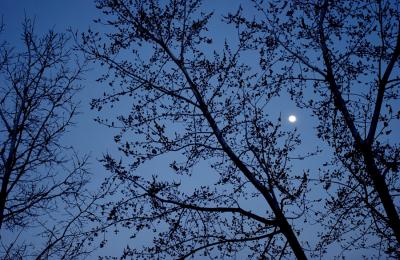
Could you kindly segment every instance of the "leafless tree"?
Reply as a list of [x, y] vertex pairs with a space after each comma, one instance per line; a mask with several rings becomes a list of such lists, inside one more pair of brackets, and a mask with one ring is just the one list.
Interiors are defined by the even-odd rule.
[[246, 35], [252, 35], [251, 45], [246, 46], [260, 52], [260, 62], [269, 73], [272, 81], [283, 82], [299, 106], [310, 110], [319, 120], [316, 134], [334, 149], [333, 158], [322, 167], [320, 181], [328, 192], [325, 208], [320, 214], [320, 220], [326, 227], [320, 245], [322, 252], [329, 243], [340, 241], [344, 250], [358, 248], [375, 248], [378, 256], [384, 249], [389, 256], [398, 257], [400, 244], [399, 191], [400, 184], [399, 171], [399, 133], [398, 129], [400, 115], [398, 103], [399, 95], [400, 18], [398, 1], [329, 1], [271, 1], [253, 0], [257, 18], [244, 16], [243, 10], [229, 16], [229, 21], [235, 25], [245, 27]]
[[[3, 41], [0, 48], [0, 172], [1, 181], [0, 204], [1, 252], [3, 259], [20, 259], [34, 256], [41, 259], [57, 256], [72, 259], [83, 252], [82, 241], [86, 240], [81, 229], [88, 218], [96, 200], [88, 192], [86, 186], [89, 179], [87, 168], [87, 158], [79, 158], [69, 146], [62, 145], [61, 137], [72, 124], [72, 120], [77, 113], [77, 106], [74, 100], [74, 96], [80, 88], [78, 84], [84, 69], [67, 46], [68, 37], [51, 31], [43, 37], [37, 37], [34, 32], [34, 23], [27, 18], [23, 24], [21, 51], [19, 47], [11, 47], [8, 42]], [[36, 238], [42, 243], [37, 243], [34, 234], [42, 234], [42, 238]]]
[[[162, 3], [155, 1], [104, 0], [96, 2], [107, 18], [97, 21], [107, 33], [89, 31], [83, 35], [82, 49], [89, 59], [97, 61], [109, 69], [99, 81], [109, 83], [110, 89], [100, 98], [93, 100], [92, 107], [101, 111], [105, 106], [121, 104], [128, 112], [111, 120], [106, 113], [105, 118], [97, 118], [100, 123], [119, 130], [114, 140], [131, 163], [126, 164], [107, 154], [103, 161], [107, 169], [113, 173], [115, 183], [120, 189], [119, 199], [104, 206], [104, 213], [112, 223], [133, 230], [154, 229], [155, 235], [153, 243], [140, 248], [126, 247], [122, 257], [132, 256], [151, 259], [172, 257], [183, 259], [199, 253], [217, 258], [230, 257], [247, 247], [250, 256], [257, 256], [263, 259], [294, 255], [299, 259], [306, 259], [305, 246], [298, 241], [299, 226], [292, 223], [302, 216], [307, 207], [304, 193], [307, 189], [307, 172], [292, 172], [294, 148], [301, 142], [295, 131], [286, 132], [282, 130], [280, 120], [267, 117], [269, 101], [279, 95], [280, 85], [270, 85], [261, 70], [245, 65], [242, 59], [246, 54], [249, 37], [241, 37], [237, 44], [225, 44], [220, 51], [211, 51], [213, 39], [206, 33], [211, 14], [200, 11], [201, 1], [193, 0], [173, 0]], [[141, 164], [170, 153], [180, 154], [181, 160], [171, 158], [170, 167], [176, 174], [170, 178], [163, 176], [140, 176], [135, 171]], [[216, 179], [214, 183], [187, 191], [178, 179], [190, 177], [192, 170], [201, 162], [206, 162], [210, 167], [202, 178]], [[259, 209], [252, 209], [247, 206], [246, 200], [260, 201]]]

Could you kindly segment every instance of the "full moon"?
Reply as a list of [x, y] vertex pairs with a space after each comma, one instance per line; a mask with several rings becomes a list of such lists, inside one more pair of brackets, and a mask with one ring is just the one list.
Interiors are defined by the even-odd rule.
[[291, 114], [288, 118], [288, 121], [291, 123], [295, 123], [297, 120], [296, 116], [292, 115]]

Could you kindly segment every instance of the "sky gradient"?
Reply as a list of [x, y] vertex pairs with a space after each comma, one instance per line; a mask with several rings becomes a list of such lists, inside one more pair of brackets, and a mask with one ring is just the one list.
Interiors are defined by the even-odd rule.
[[[90, 28], [99, 28], [92, 21], [101, 15], [91, 0], [1, 0], [0, 5], [0, 13], [5, 24], [5, 29], [0, 38], [5, 39], [12, 44], [18, 46], [20, 42], [20, 36], [22, 29], [22, 22], [25, 16], [35, 20], [37, 34], [41, 35], [50, 29], [60, 32], [64, 32], [69, 29], [73, 31], [83, 32]], [[75, 119], [76, 124], [63, 139], [64, 144], [72, 145], [80, 154], [89, 154], [91, 158], [90, 168], [93, 175], [92, 189], [98, 189], [100, 183], [108, 174], [99, 161], [105, 153], [110, 153], [118, 157], [124, 157], [118, 151], [116, 145], [113, 141], [114, 136], [118, 132], [100, 125], [93, 120], [99, 115], [111, 118], [131, 105], [129, 101], [125, 104], [113, 109], [107, 108], [101, 114], [91, 109], [89, 104], [92, 98], [99, 97], [107, 88], [106, 84], [95, 82], [104, 70], [96, 64], [88, 64], [88, 70], [81, 82], [83, 89], [76, 98], [79, 102], [81, 114]], [[314, 127], [316, 123], [315, 119], [305, 110], [299, 110], [286, 93], [282, 93], [280, 98], [274, 99], [269, 106], [269, 115], [275, 120], [281, 115], [283, 122], [283, 129], [290, 131], [297, 128], [303, 142], [297, 150], [299, 154], [316, 151], [317, 146], [324, 151], [311, 159], [296, 162], [293, 169], [300, 172], [307, 168], [311, 170], [311, 175], [317, 176], [317, 169], [331, 152], [329, 147], [316, 138]], [[216, 35], [217, 42], [214, 46], [218, 49], [218, 43], [222, 46], [224, 38], [228, 40], [234, 37], [234, 32], [230, 32], [220, 24], [220, 14], [235, 10], [241, 1], [237, 0], [233, 1], [222, 0], [220, 1], [207, 1], [205, 8], [211, 10], [216, 10], [216, 14], [211, 26], [210, 35]], [[167, 156], [163, 156], [141, 166], [137, 171], [144, 175], [159, 174], [167, 178], [172, 172], [168, 165], [171, 159], [178, 155], [172, 154]], [[211, 170], [206, 163], [201, 163], [195, 168], [192, 178], [188, 178], [185, 189], [189, 190], [197, 185], [205, 185], [212, 181], [203, 177], [205, 173], [212, 175]], [[111, 235], [106, 248], [97, 250], [95, 255], [111, 254], [119, 255], [121, 249], [127, 241], [128, 234], [121, 233], [118, 237]], [[299, 240], [308, 240], [311, 244], [315, 243], [315, 235], [318, 229], [314, 226], [307, 224]], [[339, 248], [334, 246], [329, 249], [328, 259], [340, 252]], [[316, 198], [323, 196], [320, 188], [316, 188], [309, 196]], [[133, 243], [144, 243], [151, 240], [151, 234], [144, 234], [139, 241]], [[247, 206], [255, 210], [261, 210], [257, 201], [251, 201]], [[346, 255], [351, 259], [360, 259], [360, 251]], [[288, 120], [289, 115], [295, 115], [298, 121], [291, 123]], [[203, 259], [198, 256], [194, 259]]]

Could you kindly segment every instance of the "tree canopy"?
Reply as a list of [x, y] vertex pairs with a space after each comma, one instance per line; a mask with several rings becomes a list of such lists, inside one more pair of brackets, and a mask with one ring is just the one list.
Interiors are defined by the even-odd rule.
[[[34, 257], [41, 259], [53, 257], [74, 259], [86, 256], [99, 246], [95, 254], [100, 259], [181, 259], [203, 257], [213, 259], [291, 259], [359, 257], [396, 259], [400, 257], [399, 101], [400, 63], [400, 2], [391, 0], [332, 1], [273, 0], [225, 1], [224, 10], [214, 7], [221, 2], [196, 0], [95, 0], [99, 12], [91, 29], [69, 34], [75, 41], [74, 49], [67, 48], [68, 36], [51, 31], [42, 38], [36, 37], [30, 20], [25, 23], [23, 35], [24, 50], [16, 52], [5, 42], [0, 44], [0, 114], [1, 154], [0, 233], [40, 227], [43, 240], [40, 247], [33, 247], [24, 241], [2, 243], [2, 254], [9, 258]], [[102, 94], [93, 97], [89, 107], [99, 116], [94, 119], [99, 125], [112, 129], [114, 136], [109, 139], [119, 151], [105, 150], [100, 162], [108, 173], [99, 190], [89, 192], [88, 184], [95, 181], [88, 176], [87, 161], [76, 155], [71, 163], [68, 149], [60, 139], [70, 126], [77, 110], [75, 98], [86, 62], [92, 62]], [[284, 111], [293, 104], [308, 119], [306, 132], [300, 116], [297, 124], [286, 123]], [[111, 247], [114, 255], [107, 255], [107, 247]]]
[[57, 258], [72, 259], [88, 252], [83, 242], [88, 238], [83, 231], [93, 208], [94, 203], [100, 196], [88, 193], [87, 186], [90, 175], [87, 168], [87, 156], [81, 157], [69, 145], [65, 145], [60, 139], [71, 126], [77, 113], [77, 104], [74, 96], [80, 89], [78, 83], [83, 72], [83, 65], [75, 61], [66, 35], [50, 31], [42, 37], [36, 35], [33, 20], [26, 18], [23, 24], [22, 41], [21, 48], [16, 47], [4, 40], [0, 45], [0, 134], [1, 138], [0, 149], [0, 173], [1, 179], [0, 202], [0, 232], [1, 243], [0, 252], [3, 259], [25, 259], [30, 256], [39, 259]]

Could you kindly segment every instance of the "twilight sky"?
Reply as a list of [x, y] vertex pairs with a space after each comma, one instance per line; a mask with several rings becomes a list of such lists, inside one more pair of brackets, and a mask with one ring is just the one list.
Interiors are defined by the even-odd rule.
[[[22, 28], [21, 24], [25, 16], [29, 18], [35, 18], [36, 31], [38, 35], [45, 33], [47, 30], [52, 29], [58, 32], [63, 32], [70, 28], [74, 31], [83, 32], [90, 27], [97, 27], [91, 22], [100, 15], [92, 0], [56, 0], [21, 0], [17, 1], [9, 0], [2, 0], [0, 3], [0, 10], [5, 26], [5, 32], [3, 32], [2, 38], [17, 46], [21, 43], [20, 38]], [[84, 79], [81, 83], [85, 87], [78, 97], [82, 113], [76, 120], [76, 126], [66, 138], [66, 142], [76, 145], [76, 149], [85, 153], [90, 152], [93, 157], [99, 157], [104, 151], [113, 150], [112, 136], [113, 132], [99, 126], [93, 122], [93, 118], [99, 114], [95, 111], [88, 109], [91, 98], [101, 95], [103, 92], [102, 85], [94, 81], [100, 75], [99, 68], [89, 64], [89, 71], [84, 75]], [[298, 110], [285, 94], [281, 100], [275, 100], [276, 104], [272, 104], [273, 111], [270, 111], [271, 115], [277, 117], [281, 114], [287, 128], [290, 129], [297, 127], [300, 131], [305, 142], [313, 136], [311, 127], [313, 120], [305, 111]], [[225, 38], [229, 40], [230, 33], [235, 33], [224, 30], [220, 25], [218, 14], [223, 14], [235, 10], [241, 1], [237, 0], [233, 1], [224, 0], [220, 0], [213, 3], [209, 2], [204, 6], [209, 10], [215, 10], [216, 14], [214, 18], [215, 26], [210, 27], [212, 32], [219, 34], [219, 43], [222, 45]], [[296, 115], [298, 121], [294, 124], [289, 124], [288, 117], [292, 114]], [[223, 30], [224, 34], [219, 33]]]
[[[64, 32], [68, 27], [79, 32], [86, 31], [90, 26], [96, 27], [91, 21], [101, 15], [91, 0], [0, 0], [0, 13], [6, 26], [1, 38], [18, 46], [24, 17], [35, 18], [36, 32], [39, 36], [49, 29], [53, 29], [57, 32]], [[101, 69], [90, 63], [88, 72], [84, 75], [85, 79], [81, 83], [85, 89], [76, 97], [80, 102], [80, 109], [82, 113], [75, 120], [76, 124], [64, 138], [65, 144], [73, 145], [80, 154], [91, 154], [91, 170], [93, 174], [93, 189], [96, 189], [101, 180], [108, 174], [97, 160], [101, 158], [104, 153], [108, 152], [119, 156], [113, 138], [116, 132], [99, 125], [92, 120], [100, 113], [89, 109], [89, 103], [91, 99], [102, 94], [106, 86], [94, 80], [100, 75]], [[299, 161], [293, 169], [301, 171], [305, 168], [310, 168], [312, 174], [329, 151], [320, 140], [316, 139], [313, 127], [315, 123], [306, 110], [298, 110], [285, 93], [279, 99], [275, 99], [271, 105], [270, 116], [277, 118], [280, 114], [283, 119], [284, 129], [292, 129], [297, 128], [302, 138], [303, 142], [298, 150], [300, 154], [304, 152], [313, 152], [317, 146], [324, 148], [324, 153], [309, 160]], [[220, 19], [218, 15], [235, 9], [241, 1], [218, 0], [209, 2], [204, 6], [208, 9], [214, 9], [216, 13], [210, 33], [218, 34], [218, 38], [222, 44], [224, 39], [232, 36], [230, 32], [218, 24]], [[138, 170], [144, 174], [149, 173], [153, 174], [168, 171], [169, 158], [159, 158], [152, 162], [144, 165]], [[109, 243], [106, 248], [98, 251], [100, 255], [106, 253], [119, 255], [118, 248], [124, 244], [125, 240], [124, 234]], [[202, 172], [210, 170], [208, 166], [203, 164], [198, 167], [187, 185], [190, 187], [195, 184], [208, 183], [201, 175]], [[310, 233], [303, 233], [302, 236], [311, 240], [316, 230], [311, 226], [306, 228]], [[293, 123], [288, 122], [288, 117], [293, 114], [297, 117], [297, 121]], [[106, 110], [101, 113], [104, 118], [108, 112], [111, 117], [115, 110]], [[330, 257], [336, 253], [338, 248], [331, 248]], [[257, 209], [256, 202], [248, 207]], [[141, 243], [151, 238], [145, 235]], [[318, 189], [312, 195], [318, 197]], [[356, 259], [358, 255], [353, 255]]]

